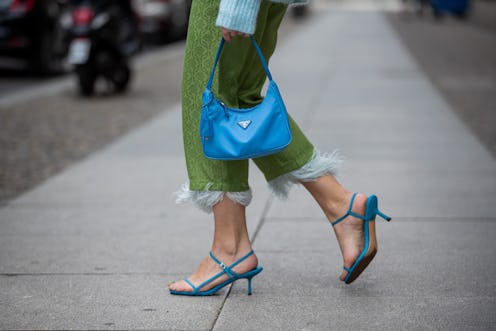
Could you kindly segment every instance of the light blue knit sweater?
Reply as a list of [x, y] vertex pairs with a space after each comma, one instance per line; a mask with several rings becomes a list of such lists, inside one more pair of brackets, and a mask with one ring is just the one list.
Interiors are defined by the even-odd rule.
[[[257, 17], [260, 6], [262, 0], [221, 0], [218, 14], [216, 24], [218, 26], [237, 31], [250, 34], [254, 34], [255, 30]], [[308, 0], [270, 0], [271, 2], [284, 3], [288, 4], [291, 3], [306, 3]], [[204, 2], [209, 0], [200, 0]]]

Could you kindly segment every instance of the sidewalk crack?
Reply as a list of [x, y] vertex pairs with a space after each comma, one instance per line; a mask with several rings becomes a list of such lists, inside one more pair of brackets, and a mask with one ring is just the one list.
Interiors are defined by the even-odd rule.
[[[253, 244], [266, 219], [266, 215], [267, 215], [273, 200], [273, 196], [271, 194], [267, 200], [262, 212], [261, 217], [259, 221], [252, 237], [251, 243]], [[214, 329], [216, 324], [223, 310], [224, 306], [231, 291], [232, 287], [234, 283], [230, 283], [228, 290], [223, 299], [211, 327], [210, 326], [209, 331], [215, 330]]]

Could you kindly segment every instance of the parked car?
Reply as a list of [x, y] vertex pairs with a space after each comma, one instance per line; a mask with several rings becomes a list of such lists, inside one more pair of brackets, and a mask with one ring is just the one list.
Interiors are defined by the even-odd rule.
[[163, 42], [182, 38], [186, 35], [191, 5], [191, 0], [134, 0], [134, 5], [137, 12], [140, 17], [140, 29], [147, 41], [158, 42]]
[[67, 45], [65, 42], [64, 31], [60, 25], [60, 18], [67, 7], [67, 2], [63, 0], [0, 0], [0, 57], [9, 57], [26, 61], [31, 69], [39, 73], [48, 73], [61, 70], [63, 66], [63, 62], [67, 51]]

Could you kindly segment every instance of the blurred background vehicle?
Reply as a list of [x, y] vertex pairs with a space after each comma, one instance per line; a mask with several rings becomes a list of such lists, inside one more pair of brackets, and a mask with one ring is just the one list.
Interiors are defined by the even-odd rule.
[[134, 0], [133, 4], [136, 9], [141, 20], [140, 27], [141, 31], [144, 35], [146, 41], [153, 43], [163, 43], [184, 38], [186, 34], [188, 25], [189, 15], [192, 0]]
[[63, 70], [63, 65], [67, 50], [67, 44], [63, 41], [65, 40], [64, 31], [60, 26], [60, 19], [67, 7], [67, 0], [0, 0], [0, 57], [6, 57], [21, 60], [28, 65], [28, 68], [37, 73], [45, 74], [56, 72]]
[[301, 18], [307, 15], [308, 10], [308, 6], [311, 4], [308, 4], [304, 5], [300, 5], [292, 6], [290, 10], [294, 18]]
[[97, 79], [101, 77], [105, 79], [114, 92], [122, 92], [126, 90], [131, 78], [131, 69], [129, 65], [129, 58], [139, 52], [142, 44], [138, 24], [139, 20], [131, 5], [131, 0], [71, 0], [71, 15], [64, 18], [64, 25], [69, 29], [70, 43], [68, 58], [68, 62], [74, 66], [78, 80], [81, 93], [88, 96], [93, 94]]
[[402, 0], [403, 8], [403, 12], [414, 12], [417, 16], [421, 17], [426, 11], [432, 14], [438, 20], [442, 18], [445, 14], [449, 14], [454, 15], [459, 18], [465, 19], [469, 13], [470, 9], [471, 1], [469, 0]]
[[444, 13], [449, 13], [454, 14], [460, 18], [466, 18], [469, 7], [469, 0], [432, 0], [432, 6], [435, 17], [438, 18]]

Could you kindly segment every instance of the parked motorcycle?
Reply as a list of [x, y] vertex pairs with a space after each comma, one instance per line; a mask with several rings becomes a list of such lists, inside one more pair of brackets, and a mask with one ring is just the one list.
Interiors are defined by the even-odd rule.
[[141, 42], [138, 31], [138, 21], [131, 7], [128, 8], [122, 4], [130, 2], [119, 0], [99, 0], [91, 1], [86, 0], [82, 1], [72, 1], [72, 7], [70, 17], [66, 18], [65, 25], [69, 27], [71, 39], [67, 61], [75, 67], [81, 93], [86, 96], [93, 95], [96, 81], [99, 77], [103, 77], [115, 92], [122, 92], [126, 90], [131, 79], [132, 73], [129, 64], [129, 58], [141, 49]]

